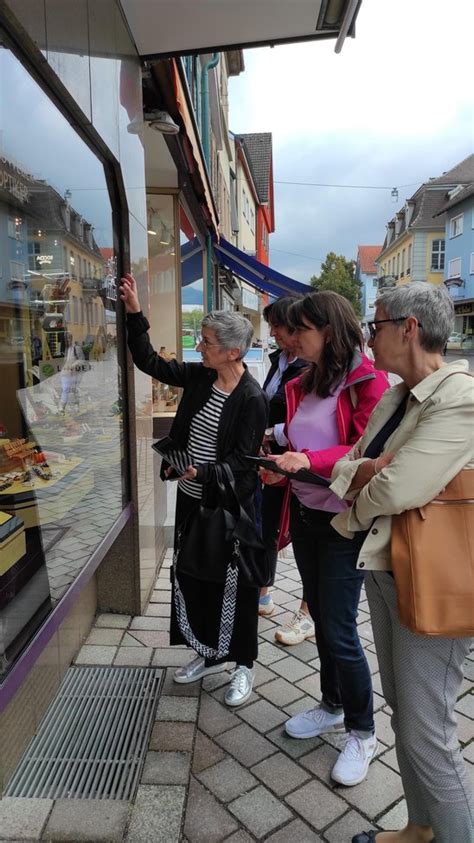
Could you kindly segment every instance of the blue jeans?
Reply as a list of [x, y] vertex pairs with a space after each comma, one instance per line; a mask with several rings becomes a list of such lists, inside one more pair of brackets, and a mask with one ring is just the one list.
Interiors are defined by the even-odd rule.
[[356, 566], [358, 555], [366, 534], [358, 534], [352, 541], [342, 537], [331, 527], [330, 522], [335, 514], [304, 507], [293, 494], [291, 501], [291, 532], [294, 554], [301, 577], [311, 615], [315, 624], [316, 641], [321, 664], [321, 682], [322, 704], [325, 709], [335, 713], [343, 709], [346, 729], [370, 734], [374, 732], [372, 683], [369, 667], [357, 631], [357, 612], [364, 575]]

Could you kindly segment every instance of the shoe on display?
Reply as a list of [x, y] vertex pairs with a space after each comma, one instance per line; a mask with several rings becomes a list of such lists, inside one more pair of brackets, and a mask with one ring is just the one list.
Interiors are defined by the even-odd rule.
[[275, 609], [275, 605], [271, 596], [272, 595], [265, 595], [264, 597], [259, 599], [258, 614], [263, 617], [272, 615]]
[[242, 704], [248, 700], [252, 692], [254, 675], [252, 670], [244, 666], [237, 666], [232, 675], [230, 685], [225, 695], [225, 703], [230, 706], [237, 706]]
[[298, 644], [302, 642], [306, 639], [314, 636], [315, 632], [314, 624], [311, 618], [306, 612], [299, 610], [294, 614], [289, 623], [282, 626], [275, 631], [275, 640], [280, 643], [289, 646]]
[[173, 677], [175, 682], [182, 684], [190, 683], [199, 680], [205, 676], [221, 672], [227, 669], [227, 662], [206, 666], [204, 657], [197, 656], [187, 665], [178, 668], [175, 672]]
[[318, 705], [317, 707], [307, 710], [296, 715], [289, 719], [285, 724], [285, 730], [287, 734], [294, 738], [303, 739], [315, 737], [321, 734], [344, 731], [344, 717], [343, 713], [334, 714], [325, 710]]
[[374, 756], [377, 749], [377, 740], [375, 735], [365, 739], [359, 737], [352, 732], [350, 732], [347, 737], [345, 744], [331, 772], [331, 776], [334, 781], [347, 786], [353, 786], [358, 784], [366, 778], [370, 762]]

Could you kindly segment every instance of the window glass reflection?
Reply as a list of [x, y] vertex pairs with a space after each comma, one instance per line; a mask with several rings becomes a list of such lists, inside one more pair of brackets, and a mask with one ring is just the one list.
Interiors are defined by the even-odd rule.
[[[113, 246], [112, 212], [102, 165], [10, 52], [0, 48], [0, 555], [0, 675], [8, 669], [49, 611], [72, 584], [123, 509], [123, 445], [121, 379], [117, 356], [116, 304], [117, 296], [117, 264]], [[24, 132], [26, 113], [35, 131]]]
[[181, 342], [183, 359], [194, 359], [195, 355], [191, 353], [195, 350], [197, 344], [204, 310], [203, 273], [203, 250], [192, 223], [183, 206], [180, 206], [180, 233], [182, 304], [182, 331]]
[[[150, 319], [152, 340], [159, 354], [168, 360], [177, 358], [178, 349], [177, 338], [177, 299], [176, 276], [176, 254], [174, 196], [165, 194], [147, 194], [147, 221], [150, 291]], [[154, 380], [153, 385], [153, 417], [162, 419], [171, 418], [175, 415], [178, 398], [178, 389]]]

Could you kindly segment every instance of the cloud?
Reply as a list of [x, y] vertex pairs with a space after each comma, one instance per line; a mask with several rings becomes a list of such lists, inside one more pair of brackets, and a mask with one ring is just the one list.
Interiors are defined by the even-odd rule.
[[[449, 9], [438, 0], [397, 0], [397, 4], [376, 0], [363, 0], [357, 24], [356, 39], [347, 39], [341, 55], [334, 55], [334, 42], [318, 42], [245, 51], [246, 72], [230, 81], [231, 127], [235, 132], [273, 131], [273, 147], [277, 229], [270, 241], [272, 266], [304, 282], [319, 269], [319, 264], [284, 253], [292, 252], [323, 259], [330, 249], [355, 258], [358, 243], [383, 243], [386, 222], [421, 182], [453, 166], [474, 150], [471, 55], [471, 36], [474, 12], [471, 0], [452, 0]], [[323, 188], [278, 184], [287, 181], [386, 186], [386, 190]], [[399, 204], [391, 203], [391, 187], [399, 188]]]

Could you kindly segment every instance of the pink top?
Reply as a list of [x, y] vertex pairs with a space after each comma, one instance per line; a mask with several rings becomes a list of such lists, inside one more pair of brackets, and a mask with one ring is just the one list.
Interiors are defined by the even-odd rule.
[[[318, 451], [333, 447], [338, 444], [339, 440], [336, 414], [338, 398], [345, 384], [343, 382], [338, 386], [333, 394], [323, 399], [313, 393], [304, 396], [288, 426], [288, 437], [291, 444], [292, 450], [299, 452], [306, 451]], [[348, 504], [326, 488], [299, 481], [291, 481], [292, 490], [302, 504], [309, 508], [332, 512], [339, 512], [345, 510]]]

